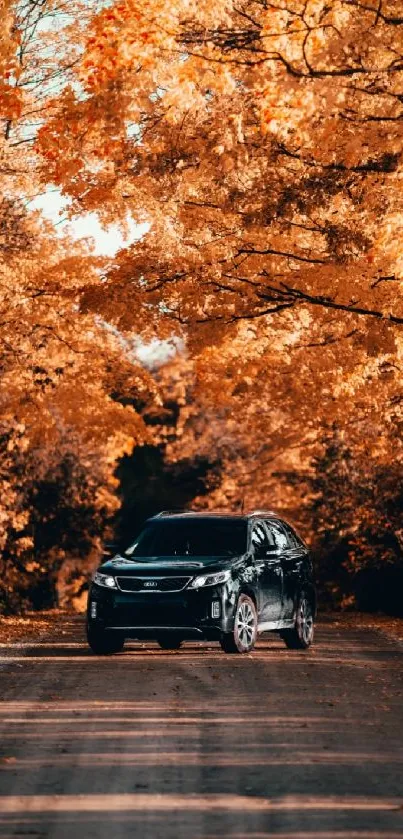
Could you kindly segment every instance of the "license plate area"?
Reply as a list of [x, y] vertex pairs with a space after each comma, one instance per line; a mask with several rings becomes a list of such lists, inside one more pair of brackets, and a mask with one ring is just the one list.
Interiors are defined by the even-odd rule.
[[126, 598], [120, 596], [115, 599], [115, 606], [113, 610], [113, 623], [117, 626], [155, 626], [159, 625], [174, 626], [187, 625], [191, 619], [191, 613], [184, 598], [167, 597], [163, 595], [142, 596], [144, 597]]

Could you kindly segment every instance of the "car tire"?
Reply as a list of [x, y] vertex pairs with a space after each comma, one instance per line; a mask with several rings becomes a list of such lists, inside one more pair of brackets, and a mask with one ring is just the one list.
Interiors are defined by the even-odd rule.
[[293, 629], [288, 630], [284, 630], [280, 633], [286, 645], [290, 649], [306, 649], [310, 647], [313, 641], [314, 631], [314, 613], [311, 600], [304, 591], [299, 598], [296, 611], [295, 625]]
[[111, 655], [122, 651], [124, 646], [124, 637], [118, 633], [100, 629], [95, 629], [87, 625], [87, 638], [89, 646], [93, 653], [97, 655]]
[[222, 636], [220, 643], [224, 652], [232, 654], [244, 654], [252, 651], [257, 638], [257, 629], [258, 623], [256, 607], [254, 602], [247, 594], [241, 594], [238, 600], [236, 608], [233, 631]]
[[157, 639], [159, 646], [164, 650], [176, 650], [180, 648], [182, 644], [183, 639], [174, 635], [168, 636], [162, 636]]

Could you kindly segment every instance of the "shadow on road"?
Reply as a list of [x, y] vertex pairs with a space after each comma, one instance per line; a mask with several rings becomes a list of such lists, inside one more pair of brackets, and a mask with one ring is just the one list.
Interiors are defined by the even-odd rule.
[[262, 639], [250, 656], [226, 656], [217, 645], [188, 642], [176, 652], [163, 651], [156, 644], [128, 643], [122, 654], [109, 657], [93, 657], [83, 640], [81, 623], [77, 621], [75, 633], [49, 641], [8, 646], [0, 652], [1, 699], [0, 708], [0, 837], [34, 836], [67, 839], [75, 832], [83, 837], [160, 839], [269, 839], [400, 839], [403, 835], [402, 665], [400, 648], [375, 633], [360, 631], [341, 632], [328, 623], [319, 628], [317, 645], [306, 654], [288, 651], [278, 638]]

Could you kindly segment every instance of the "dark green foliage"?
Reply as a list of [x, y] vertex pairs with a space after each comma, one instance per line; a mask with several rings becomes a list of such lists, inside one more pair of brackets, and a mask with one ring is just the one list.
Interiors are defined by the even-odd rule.
[[318, 579], [323, 598], [330, 604], [356, 605], [365, 610], [379, 610], [403, 615], [403, 599], [401, 595], [403, 579], [403, 531], [402, 527], [403, 489], [402, 471], [398, 463], [388, 467], [378, 466], [366, 457], [356, 457], [340, 438], [334, 428], [324, 441], [323, 454], [313, 461], [314, 472], [306, 478], [311, 499], [308, 509], [314, 541]]
[[218, 476], [218, 465], [200, 457], [192, 461], [187, 459], [171, 464], [165, 460], [164, 446], [144, 446], [136, 449], [132, 455], [123, 458], [117, 470], [120, 486], [119, 492], [122, 502], [115, 524], [115, 538], [118, 545], [125, 547], [135, 536], [147, 518], [164, 509], [181, 509], [190, 507], [195, 496], [205, 494], [211, 490], [214, 478]]

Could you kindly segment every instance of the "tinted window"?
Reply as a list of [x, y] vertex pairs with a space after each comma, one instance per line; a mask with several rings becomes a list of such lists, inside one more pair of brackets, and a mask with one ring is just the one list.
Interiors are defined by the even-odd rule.
[[255, 522], [253, 525], [252, 532], [251, 536], [252, 546], [260, 548], [264, 546], [269, 546], [269, 543], [267, 533], [263, 523], [259, 522]]
[[289, 526], [284, 523], [282, 523], [283, 528], [287, 537], [288, 545], [289, 547], [294, 548], [299, 547], [299, 544], [297, 539], [295, 535]]
[[136, 541], [126, 550], [125, 555], [130, 557], [197, 556], [235, 556], [245, 553], [247, 540], [247, 525], [245, 520], [214, 520], [201, 518], [190, 520], [163, 520], [150, 522], [142, 532]]
[[286, 535], [282, 527], [279, 523], [272, 521], [267, 521], [266, 524], [268, 530], [270, 542], [271, 546], [281, 550], [287, 548], [288, 544]]

